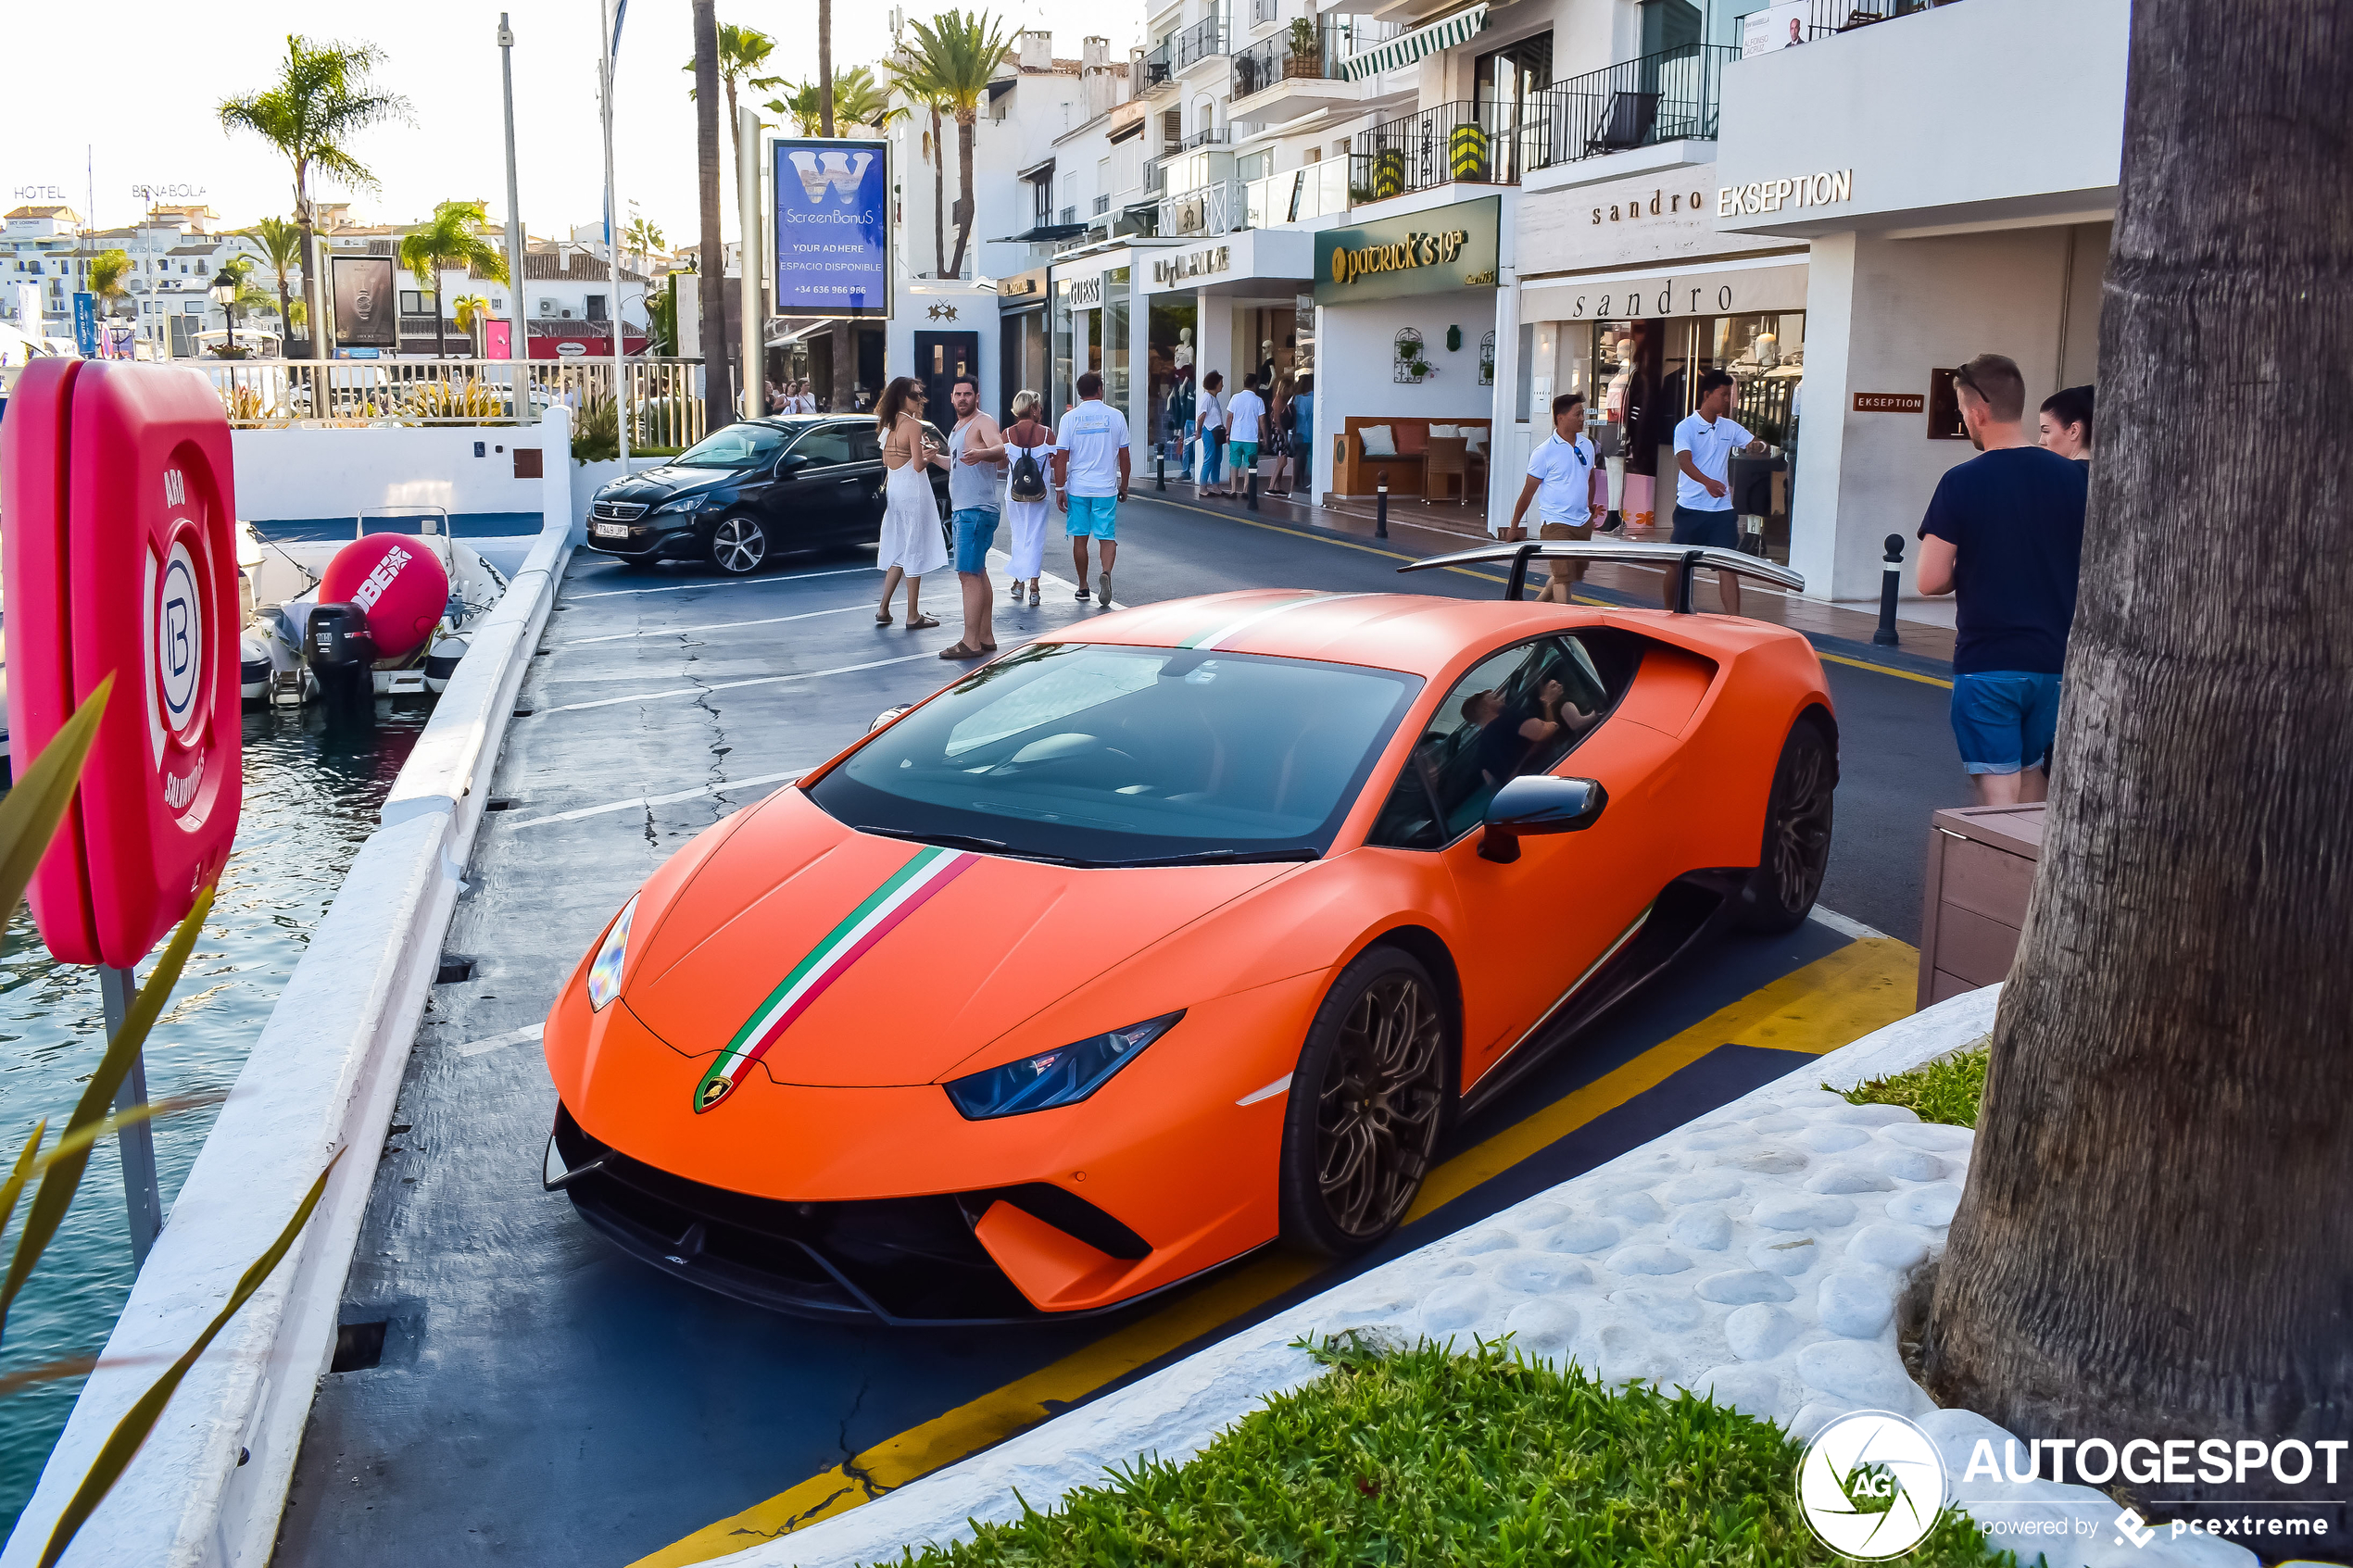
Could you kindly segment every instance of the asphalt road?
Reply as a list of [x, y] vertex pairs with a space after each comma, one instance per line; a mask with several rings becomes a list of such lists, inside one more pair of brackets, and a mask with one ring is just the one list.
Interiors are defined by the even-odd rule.
[[[644, 877], [697, 832], [855, 738], [880, 709], [934, 689], [948, 671], [934, 656], [959, 633], [951, 578], [925, 585], [937, 630], [874, 626], [871, 557], [790, 561], [763, 578], [727, 582], [683, 569], [635, 573], [585, 551], [574, 558], [517, 706], [447, 947], [472, 968], [436, 990], [408, 1066], [345, 1294], [343, 1322], [384, 1324], [380, 1361], [325, 1377], [306, 1434], [275, 1562], [343, 1568], [516, 1561], [614, 1563], [698, 1561], [786, 1528], [862, 1475], [887, 1486], [912, 1477], [876, 1457], [897, 1436], [925, 1432], [931, 1454], [961, 1453], [1333, 1282], [1274, 1248], [1132, 1317], [986, 1332], [898, 1332], [785, 1320], [672, 1282], [607, 1246], [538, 1177], [554, 1098], [534, 1030], [587, 942]], [[1811, 922], [1784, 937], [1726, 936], [1608, 1015], [1503, 1104], [1459, 1129], [1410, 1223], [1372, 1261], [1480, 1219], [1687, 1120], [1910, 1008], [1910, 952]], [[1901, 940], [1915, 934], [1927, 812], [1957, 793], [1941, 689], [1919, 680], [1832, 663], [1844, 771], [1826, 906]], [[1117, 595], [1125, 603], [1247, 586], [1398, 589], [1485, 597], [1500, 585], [1464, 575], [1393, 571], [1414, 533], [1380, 546], [1140, 497], [1124, 510]], [[1050, 582], [1046, 603], [999, 617], [1006, 644], [1091, 613]], [[1067, 580], [1068, 550], [1056, 540], [1046, 571]]]

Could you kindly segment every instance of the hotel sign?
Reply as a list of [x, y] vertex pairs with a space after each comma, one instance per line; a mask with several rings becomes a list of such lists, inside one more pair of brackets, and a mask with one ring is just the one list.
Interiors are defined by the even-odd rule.
[[1853, 200], [1853, 172], [1851, 169], [1718, 187], [1716, 215], [1719, 218], [1782, 211], [1789, 207], [1821, 207]]
[[1315, 301], [1327, 306], [1496, 285], [1500, 198], [1491, 196], [1353, 227], [1323, 231], [1315, 235]]

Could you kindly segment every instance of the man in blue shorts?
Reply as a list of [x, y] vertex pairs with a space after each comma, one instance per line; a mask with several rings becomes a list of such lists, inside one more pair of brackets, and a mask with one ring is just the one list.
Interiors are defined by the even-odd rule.
[[[1735, 391], [1734, 377], [1722, 370], [1711, 370], [1699, 377], [1697, 410], [1676, 426], [1673, 438], [1677, 467], [1677, 494], [1671, 538], [1674, 544], [1711, 546], [1730, 550], [1738, 548], [1737, 521], [1729, 494], [1729, 458], [1736, 448], [1751, 455], [1762, 454], [1765, 444], [1730, 417]], [[1724, 613], [1740, 615], [1740, 589], [1733, 572], [1717, 573]], [[1667, 608], [1675, 608], [1676, 573], [1668, 573], [1665, 589]]]
[[1071, 544], [1077, 583], [1075, 598], [1089, 599], [1088, 542], [1090, 537], [1101, 542], [1101, 570], [1099, 602], [1107, 608], [1112, 604], [1112, 573], [1116, 553], [1115, 528], [1117, 503], [1126, 498], [1130, 474], [1130, 455], [1126, 418], [1101, 402], [1102, 378], [1091, 370], [1078, 376], [1076, 388], [1081, 401], [1065, 412], [1059, 425], [1053, 458], [1053, 479]]
[[2045, 799], [2067, 640], [2075, 608], [2087, 493], [2087, 468], [2032, 442], [2024, 429], [2025, 385], [2017, 365], [2005, 356], [1982, 355], [1956, 372], [1955, 386], [1963, 422], [1980, 455], [1948, 470], [1939, 483], [1918, 534], [1923, 543], [1916, 581], [1923, 595], [1957, 594], [1957, 633], [1951, 720], [1975, 801], [1988, 806]]

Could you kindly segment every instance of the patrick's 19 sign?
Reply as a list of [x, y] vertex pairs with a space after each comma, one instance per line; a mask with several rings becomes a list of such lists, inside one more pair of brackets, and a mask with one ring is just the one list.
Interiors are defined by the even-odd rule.
[[218, 395], [200, 375], [164, 367], [47, 359], [25, 369], [0, 432], [0, 504], [5, 506], [6, 633], [14, 736], [19, 760], [35, 753], [109, 675], [115, 684], [73, 803], [28, 892], [50, 951], [62, 961], [132, 968], [188, 910], [197, 891], [218, 875], [234, 836], [242, 794], [232, 461], [229, 433]]

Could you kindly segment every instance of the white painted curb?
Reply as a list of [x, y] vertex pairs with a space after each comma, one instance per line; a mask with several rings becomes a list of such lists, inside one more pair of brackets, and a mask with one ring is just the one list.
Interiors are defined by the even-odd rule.
[[[470, 649], [394, 784], [376, 832], [362, 847], [258, 1039], [108, 1340], [102, 1360], [128, 1363], [92, 1374], [0, 1559], [0, 1568], [36, 1563], [60, 1512], [122, 1414], [198, 1334], [285, 1223], [334, 1149], [348, 1149], [296, 1248], [185, 1378], [128, 1472], [78, 1535], [65, 1564], [183, 1568], [263, 1568], [270, 1561], [315, 1389], [332, 1357], [340, 1300], [384, 1139], [474, 837], [506, 723], [572, 546], [568, 491], [498, 605], [477, 626]], [[561, 463], [570, 468], [564, 425], [549, 420]]]
[[[1462, 1305], [1460, 1323], [1496, 1318], [1494, 1307], [1477, 1308], [1481, 1269], [1504, 1260], [1543, 1260], [1513, 1236], [1554, 1225], [1568, 1214], [1637, 1213], [1611, 1205], [1680, 1173], [1693, 1137], [1731, 1138], [1739, 1123], [1803, 1101], [1816, 1118], [1877, 1122], [1818, 1091], [1822, 1084], [1843, 1088], [1909, 1069], [1969, 1045], [1991, 1030], [1999, 986], [1967, 993], [1877, 1031], [1680, 1128], [1468, 1228], [1379, 1267], [1148, 1377], [841, 1516], [715, 1562], [712, 1568], [825, 1568], [900, 1562], [902, 1549], [969, 1538], [975, 1524], [1017, 1519], [1023, 1504], [1049, 1511], [1073, 1488], [1101, 1483], [1107, 1469], [1153, 1459], [1180, 1463], [1275, 1394], [1306, 1385], [1321, 1371], [1292, 1341], [1365, 1324], [1391, 1334], [1431, 1326], [1434, 1307]], [[1925, 1394], [1902, 1380], [1889, 1324], [1868, 1348], [1885, 1357], [1895, 1398], [1908, 1398], [1952, 1465], [1963, 1466], [1974, 1437], [2007, 1436], [1969, 1411], [1934, 1411]], [[1980, 1522], [2064, 1517], [2068, 1505], [2108, 1500], [2088, 1488], [2041, 1483], [1992, 1486], [1975, 1481], [1970, 1497], [2000, 1501], [1971, 1510]], [[2251, 1554], [2216, 1540], [2183, 1540], [2133, 1555], [2145, 1567], [2252, 1564]], [[2032, 1537], [1993, 1544], [2050, 1552], [2054, 1568], [2106, 1553], [2081, 1538]], [[1718, 1398], [1749, 1409], [1749, 1391], [1724, 1386], [1758, 1374], [1718, 1366]], [[1662, 1307], [1700, 1274], [1661, 1276], [1643, 1294]], [[1779, 1418], [1801, 1435], [1815, 1429], [1831, 1406], [1812, 1404]], [[1914, 1241], [1917, 1256], [1941, 1248], [1942, 1224], [1869, 1227], [1884, 1235], [1933, 1230], [1935, 1248]], [[1708, 1375], [1662, 1372], [1652, 1380], [1707, 1384]], [[1695, 1367], [1726, 1359], [1720, 1348], [1690, 1358]], [[1891, 1296], [1902, 1284], [1894, 1271], [1882, 1271]], [[1541, 1294], [1529, 1303], [1540, 1313], [1552, 1305]], [[1821, 1234], [1853, 1228], [1854, 1214]], [[1655, 1220], [1658, 1206], [1638, 1196]]]

